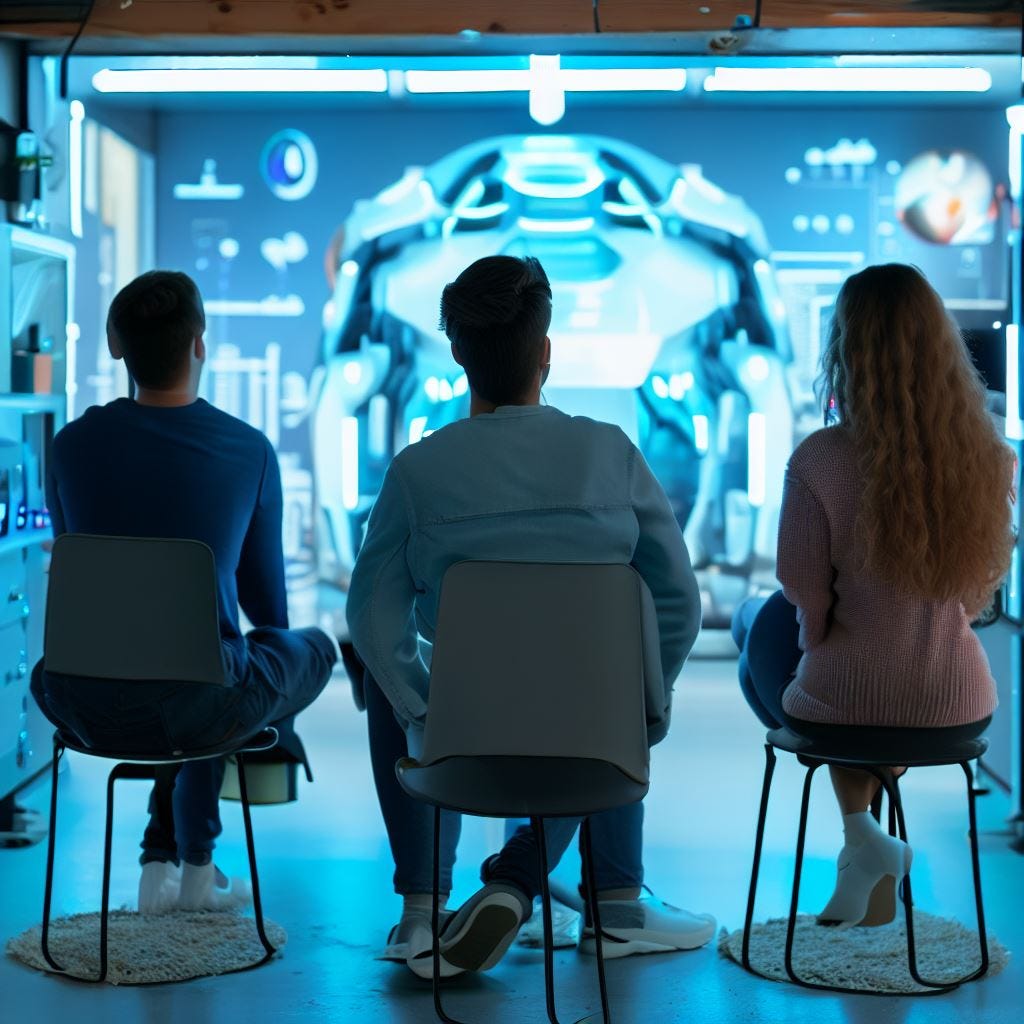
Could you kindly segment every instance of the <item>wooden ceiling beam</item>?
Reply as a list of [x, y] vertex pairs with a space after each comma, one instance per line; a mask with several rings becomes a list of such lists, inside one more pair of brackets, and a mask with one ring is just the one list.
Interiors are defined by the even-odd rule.
[[[336, 36], [387, 35], [451, 35], [467, 30], [483, 33], [531, 34], [575, 34], [593, 31], [592, 9], [588, 0], [449, 0], [311, 0], [135, 0], [123, 7], [124, 0], [96, 0], [85, 34], [113, 38], [129, 36], [215, 36], [320, 35]], [[17, 26], [17, 33], [41, 38], [72, 33], [76, 26], [66, 23], [49, 24], [37, 22]]]
[[[466, 30], [492, 35], [584, 35], [596, 31], [592, 0], [322, 0], [96, 0], [84, 36], [109, 38], [318, 36], [335, 37], [384, 36], [452, 36]], [[764, 0], [761, 23], [763, 28], [940, 26], [1011, 27], [1021, 24], [1017, 0], [778, 0]], [[597, 11], [603, 33], [707, 32], [727, 30], [739, 15], [753, 16], [756, 0], [601, 0]], [[32, 20], [11, 24], [0, 9], [0, 34], [42, 39], [72, 36], [76, 23]], [[45, 10], [44, 5], [12, 5], [17, 8]]]
[[[1020, 6], [1012, 0], [866, 0], [763, 0], [760, 25], [765, 28], [852, 27], [923, 27], [974, 26], [1011, 27], [1020, 25]], [[609, 32], [635, 32], [710, 31], [729, 29], [741, 15], [754, 17], [756, 0], [601, 0], [599, 9], [602, 30]]]

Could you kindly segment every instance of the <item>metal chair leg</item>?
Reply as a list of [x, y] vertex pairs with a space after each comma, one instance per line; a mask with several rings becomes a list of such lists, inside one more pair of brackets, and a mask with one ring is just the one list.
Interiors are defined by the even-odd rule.
[[108, 944], [109, 898], [112, 853], [113, 821], [115, 786], [122, 764], [116, 764], [109, 774], [107, 782], [102, 884], [100, 928], [100, 964], [99, 975], [95, 980], [100, 983], [106, 979], [108, 967]]
[[58, 790], [58, 776], [59, 760], [63, 756], [65, 748], [54, 739], [52, 763], [52, 783], [50, 805], [49, 826], [42, 926], [41, 933], [41, 950], [44, 960], [54, 971], [62, 973], [66, 970], [54, 960], [49, 951], [49, 930], [52, 900], [56, 830]]
[[989, 953], [982, 892], [979, 847], [976, 813], [976, 793], [973, 774], [969, 762], [960, 762], [966, 776], [972, 865], [980, 953], [981, 957], [979, 968], [964, 980], [969, 981], [978, 979], [987, 973], [989, 966]]
[[441, 993], [440, 954], [440, 838], [442, 813], [440, 806], [435, 806], [434, 811], [433, 854], [432, 935], [432, 987], [435, 1012], [443, 1024], [461, 1024], [457, 1020], [449, 1016], [444, 1010]]
[[814, 763], [808, 766], [803, 788], [794, 869], [792, 893], [787, 928], [784, 961], [786, 971], [791, 980], [798, 984], [805, 984], [796, 974], [793, 967], [792, 957], [802, 871], [811, 788], [814, 774], [820, 764]]
[[749, 957], [750, 935], [754, 912], [768, 805], [773, 775], [777, 759], [771, 744], [765, 744], [766, 761], [755, 841], [754, 855], [743, 932], [741, 962], [745, 970], [758, 974], [751, 965]]
[[252, 966], [258, 966], [269, 961], [276, 954], [276, 949], [269, 940], [265, 930], [254, 841], [243, 754], [239, 752], [235, 756], [240, 798], [242, 808], [253, 895], [254, 914], [257, 932], [265, 951], [263, 959]]
[[547, 1014], [551, 1024], [559, 1024], [556, 1011], [554, 984], [553, 943], [553, 930], [550, 889], [548, 877], [548, 862], [546, 842], [543, 826], [543, 818], [531, 818], [531, 824], [537, 845], [541, 892], [544, 941], [544, 951], [545, 993]]
[[589, 816], [581, 824], [581, 849], [586, 881], [587, 901], [595, 935], [595, 948], [603, 1024], [612, 1024], [606, 981], [603, 947], [603, 937], [593, 860], [590, 820]]
[[[880, 786], [878, 791], [872, 799], [869, 808], [870, 812], [877, 822], [881, 823], [881, 814], [883, 807], [883, 791]], [[892, 820], [891, 807], [890, 808], [890, 821]]]
[[[912, 889], [909, 871], [904, 877], [902, 883], [902, 895], [906, 925], [908, 968], [912, 978], [921, 986], [934, 990], [939, 993], [951, 991], [959, 986], [959, 981], [949, 982], [936, 982], [927, 980], [920, 974], [916, 956], [916, 940], [914, 930]], [[904, 843], [908, 842], [905, 818], [897, 777], [889, 767], [882, 767], [873, 771], [884, 787], [896, 819], [899, 837]]]

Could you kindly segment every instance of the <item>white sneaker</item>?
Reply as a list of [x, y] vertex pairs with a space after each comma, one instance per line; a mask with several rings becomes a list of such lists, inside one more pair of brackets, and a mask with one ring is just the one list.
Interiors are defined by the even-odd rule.
[[[422, 914], [411, 914], [402, 918], [389, 934], [387, 947], [376, 959], [404, 964], [418, 977], [429, 980], [433, 978], [433, 945], [430, 912]], [[440, 977], [449, 978], [464, 973], [464, 968], [457, 967], [449, 962], [442, 956], [440, 962]], [[442, 911], [440, 921], [442, 928], [451, 915], [451, 911]]]
[[[651, 896], [635, 900], [601, 901], [599, 909], [602, 923], [603, 955], [606, 960], [641, 954], [697, 949], [710, 941], [716, 933], [716, 920], [711, 914], [694, 914], [670, 905]], [[586, 926], [579, 947], [581, 952], [596, 955], [595, 933], [592, 926]]]
[[182, 871], [178, 909], [184, 910], [217, 911], [241, 910], [251, 903], [252, 893], [250, 884], [246, 879], [228, 878], [211, 863], [201, 866], [184, 863]]
[[[552, 905], [553, 949], [576, 947], [579, 941], [581, 918], [576, 910], [553, 898]], [[520, 929], [517, 940], [517, 944], [531, 948], [543, 948], [544, 941], [543, 924], [543, 913], [541, 900], [538, 896], [534, 901], [532, 916]]]
[[164, 914], [177, 909], [181, 884], [181, 868], [170, 862], [151, 861], [143, 864], [138, 893], [138, 910], [140, 914]]
[[450, 918], [441, 936], [441, 954], [450, 963], [463, 970], [476, 971], [487, 971], [498, 963], [514, 940], [525, 917], [530, 908], [528, 898], [510, 886], [490, 882], [481, 889]]

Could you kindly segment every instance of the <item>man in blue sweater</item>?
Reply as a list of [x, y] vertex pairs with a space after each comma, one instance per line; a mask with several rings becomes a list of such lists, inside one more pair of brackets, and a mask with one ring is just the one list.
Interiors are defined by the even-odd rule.
[[[125, 682], [64, 677], [35, 668], [31, 689], [49, 719], [92, 747], [130, 747], [156, 753], [203, 748], [254, 735], [268, 724], [287, 720], [310, 704], [325, 686], [337, 657], [336, 642], [318, 629], [289, 630], [282, 549], [282, 491], [276, 455], [265, 435], [197, 398], [205, 354], [203, 304], [195, 284], [185, 274], [154, 270], [129, 283], [113, 300], [108, 317], [108, 344], [115, 359], [124, 359], [135, 386], [135, 397], [92, 408], [57, 434], [52, 447], [47, 495], [54, 531], [115, 536], [182, 538], [203, 541], [215, 554], [222, 645], [231, 686]], [[212, 864], [213, 843], [220, 832], [218, 800], [225, 767], [222, 759], [208, 759], [161, 771], [150, 798], [150, 819], [142, 844], [139, 911], [181, 909], [215, 909], [246, 903], [250, 895], [247, 882], [226, 879]], [[243, 636], [239, 622], [239, 605], [255, 629]]]
[[[465, 369], [471, 392], [470, 417], [440, 430], [397, 455], [387, 473], [353, 573], [347, 607], [352, 641], [370, 676], [365, 687], [375, 779], [396, 864], [395, 888], [404, 898], [403, 917], [389, 939], [390, 959], [404, 958], [414, 973], [429, 977], [432, 810], [404, 795], [394, 778], [395, 757], [419, 753], [429, 700], [429, 671], [420, 641], [433, 639], [441, 580], [450, 564], [461, 559], [633, 564], [650, 588], [657, 612], [665, 690], [662, 706], [648, 709], [649, 740], [659, 742], [668, 729], [672, 686], [701, 626], [699, 593], [681, 533], [667, 499], [638, 450], [618, 428], [539, 404], [550, 361], [551, 288], [538, 260], [496, 256], [477, 261], [444, 290], [440, 316], [457, 362]], [[642, 804], [592, 818], [596, 879], [608, 956], [693, 948], [712, 938], [715, 920], [642, 898]], [[483, 866], [484, 887], [448, 920], [442, 941], [443, 974], [489, 969], [502, 957], [531, 911], [539, 886], [534, 838], [523, 827]], [[441, 891], [450, 892], [459, 816], [444, 815]], [[551, 819], [546, 828], [552, 864], [556, 864], [576, 831], [577, 821]], [[585, 929], [580, 948], [593, 951], [593, 930]]]

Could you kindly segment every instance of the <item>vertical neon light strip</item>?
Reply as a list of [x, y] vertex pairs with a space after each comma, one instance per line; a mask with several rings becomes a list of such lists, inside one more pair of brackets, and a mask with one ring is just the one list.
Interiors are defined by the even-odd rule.
[[748, 417], [748, 500], [753, 507], [763, 507], [766, 497], [766, 416], [762, 413], [751, 413]]
[[697, 451], [703, 454], [707, 452], [709, 448], [709, 421], [707, 416], [703, 415], [693, 415], [694, 442]]
[[1006, 414], [1005, 437], [1014, 440], [1024, 440], [1024, 432], [1022, 428], [1020, 398], [1019, 328], [1017, 324], [1008, 324], [1005, 329], [1006, 333]]
[[341, 427], [342, 455], [342, 500], [345, 508], [351, 510], [357, 507], [359, 500], [359, 442], [358, 421], [356, 417], [348, 416], [343, 418]]
[[66, 415], [68, 423], [75, 418], [75, 398], [78, 392], [77, 373], [77, 348], [81, 333], [79, 325], [70, 319], [66, 328], [66, 352], [65, 356], [66, 376]]
[[70, 104], [69, 148], [68, 161], [70, 196], [70, 226], [72, 234], [78, 238], [83, 237], [82, 206], [83, 192], [82, 184], [83, 178], [82, 154], [83, 150], [82, 141], [85, 112], [83, 104], [78, 100], [73, 100]]

